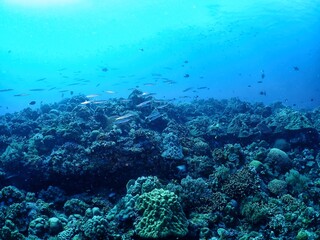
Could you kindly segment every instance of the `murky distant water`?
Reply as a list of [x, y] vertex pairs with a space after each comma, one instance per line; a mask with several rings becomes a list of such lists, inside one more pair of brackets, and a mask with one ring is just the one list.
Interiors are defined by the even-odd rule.
[[[244, 100], [269, 102], [280, 101], [291, 106], [314, 108], [320, 104], [320, 47], [318, 43], [320, 36], [320, 1], [242, 1], [238, 4], [233, 1], [132, 1], [128, 0], [100, 1], [80, 0], [57, 5], [45, 6], [29, 6], [18, 4], [18, 0], [7, 0], [0, 3], [0, 113], [11, 112], [27, 107], [37, 108], [41, 103], [48, 103], [79, 94], [98, 94], [98, 99], [107, 99], [111, 97], [127, 97], [134, 87], [144, 91], [157, 93], [157, 98], [175, 98], [181, 101], [210, 97], [221, 98], [239, 97]], [[28, 105], [33, 101], [37, 102], [33, 105]]]

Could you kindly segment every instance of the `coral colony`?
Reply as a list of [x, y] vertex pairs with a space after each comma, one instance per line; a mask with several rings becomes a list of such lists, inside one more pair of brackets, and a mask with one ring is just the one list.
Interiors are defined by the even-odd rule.
[[57, 103], [41, 105], [39, 109], [28, 108], [16, 113], [0, 116], [0, 239], [13, 240], [38, 240], [42, 239], [57, 240], [143, 239], [294, 239], [303, 240], [320, 238], [320, 177], [320, 156], [319, 147], [320, 113], [319, 109], [307, 112], [297, 111], [278, 103], [267, 106], [260, 103], [251, 104], [237, 99], [223, 100], [197, 100], [184, 104], [162, 101], [136, 90], [126, 99], [116, 98], [96, 104], [86, 96], [75, 96]]

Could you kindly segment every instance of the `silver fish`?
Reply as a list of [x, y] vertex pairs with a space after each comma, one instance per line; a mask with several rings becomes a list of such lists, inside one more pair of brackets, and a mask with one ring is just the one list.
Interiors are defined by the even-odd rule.
[[145, 101], [135, 106], [137, 107], [138, 107], [138, 108], [147, 106], [151, 104], [152, 100], [147, 100], [149, 101]]

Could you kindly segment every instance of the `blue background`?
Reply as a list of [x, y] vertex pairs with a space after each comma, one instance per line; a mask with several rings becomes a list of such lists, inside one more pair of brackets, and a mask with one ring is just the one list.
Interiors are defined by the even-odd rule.
[[[64, 98], [79, 94], [98, 94], [97, 100], [107, 99], [111, 97], [127, 97], [134, 87], [143, 91], [156, 93], [157, 98], [171, 99], [175, 97], [179, 101], [189, 101], [195, 97], [204, 98], [214, 97], [219, 99], [237, 97], [245, 101], [270, 103], [280, 101], [289, 106], [300, 108], [313, 108], [319, 106], [320, 72], [320, 1], [285, 1], [263, 0], [259, 1], [203, 0], [192, 1], [186, 0], [111, 0], [97, 1], [81, 0], [57, 1], [37, 1], [5, 0], [0, 3], [0, 91], [0, 113], [12, 112], [28, 107], [37, 108], [42, 103], [54, 102]], [[29, 106], [30, 101], [37, 101], [35, 105]], [[114, 91], [116, 94], [108, 94], [104, 91]], [[43, 89], [40, 91], [29, 91], [32, 89]], [[105, 67], [109, 71], [101, 71]], [[261, 78], [263, 70], [265, 78]]]

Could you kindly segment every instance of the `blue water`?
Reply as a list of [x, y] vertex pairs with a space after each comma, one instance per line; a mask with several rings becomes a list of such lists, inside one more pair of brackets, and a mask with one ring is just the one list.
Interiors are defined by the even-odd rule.
[[[210, 0], [185, 1], [161, 0], [102, 0], [98, 1], [80, 0], [3, 0], [0, 4], [0, 114], [17, 111], [27, 107], [37, 108], [41, 104], [53, 102], [79, 94], [97, 94], [96, 101], [113, 97], [127, 97], [134, 88], [156, 93], [156, 98], [175, 99], [179, 101], [187, 101], [197, 98], [226, 98], [235, 97], [252, 102], [261, 101], [267, 104], [277, 101], [299, 108], [316, 108], [320, 102], [320, 0], [300, 0], [282, 1], [268, 0], [254, 1]], [[32, 101], [36, 101], [35, 105], [28, 105]], [[112, 95], [104, 91], [113, 91]]]

